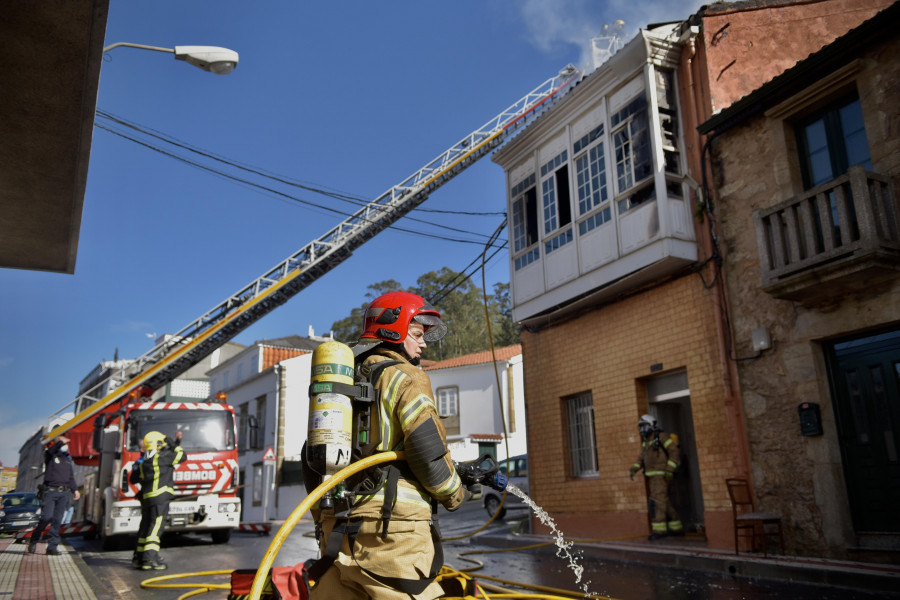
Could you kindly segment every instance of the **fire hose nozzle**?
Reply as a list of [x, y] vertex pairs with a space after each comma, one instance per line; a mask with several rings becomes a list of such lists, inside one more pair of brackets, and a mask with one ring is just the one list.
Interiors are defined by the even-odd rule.
[[494, 455], [486, 454], [473, 461], [455, 463], [457, 472], [464, 485], [469, 487], [475, 484], [482, 484], [492, 488], [499, 492], [504, 491], [508, 484], [508, 476], [503, 472], [501, 472], [499, 466], [493, 456]]

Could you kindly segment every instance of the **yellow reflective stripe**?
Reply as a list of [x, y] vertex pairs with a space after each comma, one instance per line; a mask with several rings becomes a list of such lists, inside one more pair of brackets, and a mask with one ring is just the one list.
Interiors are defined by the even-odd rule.
[[666, 524], [663, 520], [663, 522], [653, 522], [652, 525], [652, 531], [655, 532], [666, 532], [667, 528], [666, 529]]
[[405, 430], [409, 423], [413, 421], [421, 412], [429, 406], [435, 407], [430, 398], [426, 395], [422, 394], [409, 403], [405, 408], [401, 414], [401, 427]]
[[[430, 509], [431, 505], [427, 497], [417, 490], [400, 486], [397, 486], [397, 492], [396, 501], [400, 503], [424, 507]], [[384, 501], [384, 490], [382, 489], [371, 495], [363, 497], [362, 501], [377, 500]]]
[[144, 495], [146, 497], [152, 497], [160, 493], [158, 490], [160, 476], [158, 460], [159, 458], [159, 452], [157, 452], [151, 460], [151, 464], [153, 469], [153, 478], [150, 493], [145, 492]]
[[668, 524], [668, 528], [671, 530], [678, 531], [683, 529], [683, 525], [681, 521], [680, 520], [677, 520], [673, 521], [669, 521]]
[[664, 447], [668, 448], [674, 441], [673, 439], [669, 438], [663, 443]]
[[678, 464], [677, 462], [670, 460], [667, 461], [667, 466], [671, 467], [674, 471], [675, 468], [677, 468]]
[[461, 481], [457, 473], [454, 470], [452, 477], [442, 486], [436, 489], [436, 493], [440, 495], [451, 494], [456, 491], [461, 484]]
[[667, 471], [662, 471], [658, 470], [648, 471], [644, 471], [645, 476], [651, 477], [654, 476], [663, 476], [667, 474]]
[[400, 370], [395, 368], [395, 372], [392, 376], [382, 395], [380, 407], [379, 407], [381, 419], [380, 418], [381, 438], [376, 450], [385, 451], [391, 449], [392, 437], [392, 419], [393, 409], [399, 395], [399, 390], [400, 384], [408, 377]]
[[148, 493], [143, 494], [143, 498], [150, 498], [155, 497], [167, 492], [174, 494], [174, 488], [171, 486], [164, 486], [164, 487], [154, 490]]
[[175, 458], [173, 462], [173, 466], [179, 464], [183, 460], [184, 452], [180, 446], [176, 446], [174, 450], [175, 452]]
[[155, 542], [159, 542], [159, 537], [160, 533], [163, 523], [163, 518], [161, 515], [156, 517], [154, 521], [153, 526], [146, 539], [148, 543]]

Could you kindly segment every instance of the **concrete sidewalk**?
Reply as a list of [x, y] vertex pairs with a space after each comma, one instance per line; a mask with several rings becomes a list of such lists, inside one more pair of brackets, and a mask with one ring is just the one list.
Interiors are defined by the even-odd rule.
[[46, 555], [46, 543], [38, 544], [36, 553], [32, 554], [27, 553], [25, 543], [15, 543], [14, 538], [2, 538], [0, 542], [0, 598], [10, 598], [17, 600], [99, 600], [83, 572], [84, 564], [80, 556], [63, 543], [59, 545], [60, 555]]
[[[765, 559], [761, 553], [742, 553], [738, 555], [731, 551], [706, 548], [705, 539], [688, 536], [649, 542], [643, 539], [601, 542], [580, 542], [571, 538], [585, 555], [622, 562], [664, 566], [685, 569], [727, 574], [740, 577], [817, 584], [885, 593], [889, 598], [900, 598], [900, 569], [898, 565], [776, 555], [770, 554]], [[472, 538], [476, 543], [500, 547], [514, 547], [553, 541], [552, 537], [544, 535], [492, 532]], [[555, 553], [556, 547], [551, 544], [545, 550], [549, 553]]]

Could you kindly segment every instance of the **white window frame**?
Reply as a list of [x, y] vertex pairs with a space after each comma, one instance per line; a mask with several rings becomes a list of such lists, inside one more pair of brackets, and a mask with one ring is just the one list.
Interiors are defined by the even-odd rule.
[[573, 164], [575, 175], [578, 216], [577, 221], [580, 236], [610, 221], [612, 217], [610, 187], [605, 151], [605, 122], [601, 123], [574, 143], [575, 153]]
[[439, 417], [450, 417], [459, 415], [459, 390], [457, 386], [440, 387], [436, 392], [437, 408]]

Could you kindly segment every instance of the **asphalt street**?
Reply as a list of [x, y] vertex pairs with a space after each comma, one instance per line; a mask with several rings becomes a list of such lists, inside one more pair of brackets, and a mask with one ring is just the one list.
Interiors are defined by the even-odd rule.
[[[718, 573], [667, 566], [620, 562], [579, 554], [576, 546], [574, 551], [584, 568], [583, 581], [591, 593], [623, 600], [739, 599], [746, 600], [873, 600], [900, 596], [857, 589], [738, 577], [726, 571]], [[100, 599], [166, 600], [177, 597], [190, 589], [141, 589], [140, 582], [154, 576], [193, 573], [216, 570], [256, 569], [274, 537], [248, 533], [234, 533], [229, 544], [213, 544], [208, 536], [187, 534], [165, 537], [162, 550], [170, 569], [160, 572], [143, 572], [130, 568], [131, 549], [102, 552], [98, 541], [71, 537], [66, 541], [80, 553], [88, 567]], [[576, 591], [580, 589], [566, 561], [556, 556], [552, 547], [498, 552], [497, 546], [479, 542], [479, 536], [504, 534], [520, 527], [519, 520], [527, 515], [527, 509], [511, 510], [505, 520], [496, 522], [474, 537], [444, 541], [445, 562], [460, 570], [470, 570], [473, 577], [487, 575], [505, 580]], [[292, 565], [317, 556], [312, 522], [304, 518], [290, 534], [275, 561], [276, 566]], [[476, 499], [455, 513], [440, 512], [440, 520], [444, 539], [462, 536], [480, 528], [487, 519], [487, 513]], [[229, 578], [206, 575], [166, 583], [227, 583]], [[228, 595], [223, 591], [213, 591], [203, 597], [221, 599]]]

